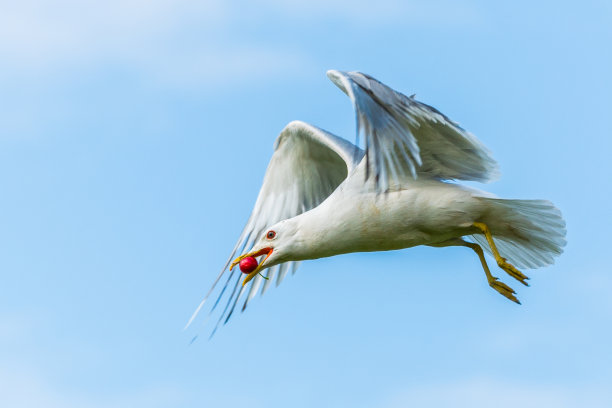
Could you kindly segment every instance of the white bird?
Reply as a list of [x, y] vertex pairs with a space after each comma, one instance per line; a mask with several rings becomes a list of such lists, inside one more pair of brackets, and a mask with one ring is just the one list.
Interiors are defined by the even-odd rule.
[[[450, 182], [454, 180], [490, 181], [498, 176], [497, 165], [486, 148], [472, 135], [434, 108], [402, 94], [363, 73], [329, 70], [326, 75], [353, 101], [357, 120], [357, 145], [364, 138], [365, 151], [341, 138], [307, 123], [296, 121], [289, 123], [278, 136], [254, 209], [226, 264], [187, 325], [191, 323], [224, 274], [228, 275], [212, 311], [226, 292], [230, 292], [219, 322], [227, 322], [239, 300], [247, 292], [242, 311], [260, 288], [263, 294], [274, 279], [279, 285], [289, 270], [295, 271], [300, 261], [354, 252], [385, 251], [424, 245], [436, 247], [463, 246], [473, 249], [479, 257], [489, 285], [508, 299], [518, 303], [514, 290], [491, 274], [482, 249], [493, 255], [499, 267], [525, 286], [528, 278], [516, 268], [535, 268], [551, 264], [565, 245], [565, 224], [558, 209], [547, 200], [507, 200]], [[261, 257], [257, 268], [244, 277], [234, 266], [248, 256]], [[268, 268], [267, 281], [260, 272]]]

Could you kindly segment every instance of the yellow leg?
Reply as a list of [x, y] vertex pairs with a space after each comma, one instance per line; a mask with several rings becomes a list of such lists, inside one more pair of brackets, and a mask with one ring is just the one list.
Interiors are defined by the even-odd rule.
[[477, 254], [480, 260], [488, 281], [489, 285], [494, 289], [507, 298], [518, 304], [521, 304], [519, 300], [515, 297], [516, 292], [506, 284], [498, 280], [498, 278], [493, 276], [490, 271], [486, 262], [482, 248], [476, 243], [465, 242], [465, 246], [466, 246], [474, 250]]
[[464, 246], [470, 248], [476, 252], [480, 260], [488, 282], [491, 287], [504, 296], [515, 303], [520, 304], [520, 301], [515, 297], [516, 292], [510, 287], [504, 283], [498, 280], [498, 278], [492, 275], [486, 262], [482, 248], [478, 244], [465, 241], [462, 239], [458, 238], [435, 244], [429, 244], [434, 247], [459, 246]]
[[480, 222], [476, 222], [472, 225], [479, 229], [485, 236], [497, 263], [499, 267], [511, 276], [526, 286], [529, 286], [527, 282], [526, 282], [529, 278], [521, 272], [504, 258], [500, 255], [495, 244], [490, 230], [486, 224]]

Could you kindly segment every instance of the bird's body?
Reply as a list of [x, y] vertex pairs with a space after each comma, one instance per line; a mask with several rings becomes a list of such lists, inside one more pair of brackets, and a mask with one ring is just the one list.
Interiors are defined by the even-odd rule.
[[[356, 111], [358, 140], [362, 136], [366, 145], [364, 150], [333, 134], [303, 122], [295, 121], [288, 124], [278, 137], [255, 207], [229, 259], [215, 283], [192, 317], [191, 322], [224, 274], [228, 276], [211, 311], [215, 309], [224, 294], [230, 294], [219, 321], [227, 321], [244, 292], [248, 291], [243, 310], [261, 286], [263, 294], [273, 280], [280, 284], [290, 268], [294, 271], [300, 261], [354, 252], [386, 251], [425, 245], [437, 247], [460, 246], [471, 248], [477, 253], [490, 286], [512, 301], [519, 303], [514, 291], [491, 274], [482, 249], [492, 254], [501, 269], [526, 286], [528, 278], [515, 267], [535, 268], [551, 264], [565, 245], [565, 224], [559, 211], [550, 202], [543, 200], [512, 200], [497, 198], [485, 192], [461, 186], [455, 180], [490, 181], [498, 176], [497, 164], [488, 151], [477, 139], [436, 109], [395, 91], [371, 77], [357, 72], [328, 71], [328, 76], [353, 102]], [[257, 267], [243, 279], [231, 268], [247, 257], [261, 257]], [[260, 272], [265, 269], [269, 272], [266, 278]], [[230, 262], [237, 253], [239, 257]]]
[[294, 260], [314, 259], [347, 253], [395, 250], [421, 245], [435, 244], [473, 232], [472, 223], [480, 217], [485, 207], [478, 199], [476, 193], [458, 185], [434, 180], [411, 180], [383, 195], [376, 193], [373, 182], [370, 189], [362, 190], [356, 188], [362, 180], [363, 172], [358, 171], [340, 186], [320, 205], [309, 211], [285, 221], [294, 226], [300, 245], [295, 247]]

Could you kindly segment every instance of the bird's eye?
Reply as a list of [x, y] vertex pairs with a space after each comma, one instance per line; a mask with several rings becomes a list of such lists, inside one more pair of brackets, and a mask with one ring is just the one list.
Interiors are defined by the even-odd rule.
[[275, 238], [276, 234], [276, 232], [272, 230], [268, 231], [266, 237], [268, 238], [266, 239], [271, 239]]

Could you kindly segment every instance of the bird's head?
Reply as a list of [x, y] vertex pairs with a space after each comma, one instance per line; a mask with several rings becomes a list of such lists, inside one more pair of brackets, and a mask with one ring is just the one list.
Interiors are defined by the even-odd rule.
[[243, 282], [243, 286], [264, 269], [271, 267], [280, 263], [292, 260], [292, 256], [293, 250], [297, 244], [297, 229], [291, 220], [284, 220], [267, 228], [263, 234], [248, 253], [239, 256], [230, 264], [230, 270], [246, 257], [254, 257], [265, 256], [255, 269], [247, 275]]

